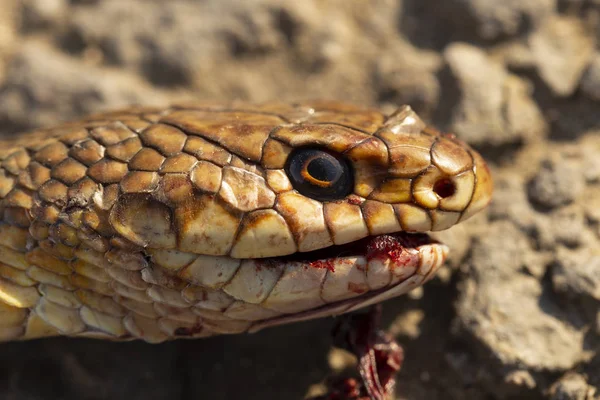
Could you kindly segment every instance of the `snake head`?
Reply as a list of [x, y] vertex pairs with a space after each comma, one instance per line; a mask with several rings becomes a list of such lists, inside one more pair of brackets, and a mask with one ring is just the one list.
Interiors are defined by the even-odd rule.
[[[110, 223], [117, 233], [146, 250], [156, 273], [162, 270], [190, 284], [182, 293], [202, 318], [205, 332], [231, 333], [310, 318], [343, 313], [402, 294], [430, 279], [445, 259], [449, 248], [427, 236], [426, 232], [446, 229], [470, 217], [488, 204], [493, 189], [490, 172], [479, 154], [455, 137], [427, 127], [407, 105], [387, 117], [378, 112], [343, 106], [326, 105], [313, 107], [298, 106], [236, 110], [176, 109], [164, 114], [158, 124], [141, 133], [142, 142], [156, 147], [171, 137], [179, 137], [183, 152], [199, 158], [188, 174], [161, 174], [151, 190], [137, 190], [143, 182], [125, 177], [124, 190], [110, 212]], [[189, 157], [172, 153], [171, 158], [180, 157], [179, 164]]]

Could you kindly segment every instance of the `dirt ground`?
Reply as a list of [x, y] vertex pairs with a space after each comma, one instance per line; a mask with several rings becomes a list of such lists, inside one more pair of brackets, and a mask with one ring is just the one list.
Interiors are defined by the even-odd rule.
[[[406, 350], [406, 364], [399, 377], [397, 398], [421, 400], [454, 399], [600, 399], [600, 41], [600, 0], [196, 0], [0, 0], [0, 132], [7, 135], [30, 128], [53, 124], [87, 113], [134, 103], [163, 104], [180, 99], [268, 101], [314, 98], [336, 99], [391, 109], [406, 102], [435, 127], [454, 132], [480, 150], [492, 166], [497, 189], [489, 211], [439, 236], [453, 248], [450, 263], [424, 289], [385, 304], [385, 324]], [[347, 365], [347, 356], [329, 348], [332, 318], [271, 329], [255, 334], [151, 345], [135, 342], [118, 344], [87, 340], [56, 339], [0, 345], [0, 399], [300, 399], [319, 390], [322, 377]]]

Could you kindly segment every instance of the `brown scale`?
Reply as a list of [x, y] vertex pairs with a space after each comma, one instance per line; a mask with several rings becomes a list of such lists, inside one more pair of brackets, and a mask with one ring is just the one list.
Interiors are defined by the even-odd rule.
[[[0, 143], [0, 340], [25, 339], [54, 335], [77, 335], [118, 339], [139, 338], [156, 343], [177, 336], [203, 336], [247, 331], [256, 322], [324, 304], [322, 300], [306, 302], [300, 296], [293, 300], [285, 290], [293, 290], [290, 265], [265, 267], [253, 258], [282, 256], [355, 241], [367, 236], [407, 230], [416, 231], [446, 228], [485, 206], [492, 186], [488, 175], [475, 176], [474, 170], [486, 168], [482, 158], [461, 142], [427, 128], [408, 106], [387, 117], [377, 111], [327, 101], [293, 104], [237, 105], [185, 104], [166, 109], [140, 107], [95, 115], [54, 129], [34, 131]], [[345, 200], [321, 202], [296, 193], [284, 169], [290, 151], [301, 146], [320, 146], [343, 154], [354, 164], [354, 193]], [[443, 178], [459, 194], [435, 195]], [[314, 281], [324, 281], [328, 271], [313, 269]]]

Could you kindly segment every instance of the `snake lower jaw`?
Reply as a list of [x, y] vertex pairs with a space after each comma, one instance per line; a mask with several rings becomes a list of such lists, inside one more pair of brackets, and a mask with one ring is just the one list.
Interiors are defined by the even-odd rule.
[[[375, 236], [342, 246], [320, 250], [302, 258], [303, 253], [293, 256], [296, 260], [303, 259], [302, 264], [306, 266], [317, 265], [317, 268], [324, 268], [320, 264], [335, 265], [343, 264], [344, 259], [352, 260], [358, 257], [363, 257], [368, 260], [365, 264], [366, 269], [365, 274], [370, 284], [370, 289], [353, 297], [330, 302], [319, 307], [279, 316], [256, 322], [248, 332], [256, 332], [264, 328], [330, 316], [336, 316], [370, 306], [406, 293], [422, 285], [433, 277], [446, 260], [449, 250], [447, 246], [432, 239], [428, 235], [420, 233], [416, 234], [402, 232], [394, 234]], [[325, 258], [309, 261], [318, 255], [325, 255], [324, 250], [328, 250], [331, 258]], [[387, 282], [383, 279], [378, 279], [378, 274], [382, 277], [388, 275], [392, 277]], [[329, 270], [328, 274], [335, 275], [336, 270]]]
[[431, 279], [444, 263], [449, 252], [449, 248], [445, 245], [440, 243], [433, 243], [417, 247], [420, 259], [419, 266], [415, 272], [411, 277], [401, 281], [390, 287], [385, 288], [378, 293], [371, 293], [363, 300], [358, 302], [343, 312], [348, 312], [360, 309], [402, 295], [413, 289], [422, 285]]

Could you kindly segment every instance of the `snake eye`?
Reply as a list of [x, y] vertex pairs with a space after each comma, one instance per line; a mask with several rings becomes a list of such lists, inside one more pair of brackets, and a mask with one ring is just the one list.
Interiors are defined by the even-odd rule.
[[288, 176], [294, 188], [301, 194], [319, 201], [326, 201], [340, 199], [345, 197], [352, 192], [353, 184], [352, 170], [348, 162], [338, 154], [326, 150], [310, 148], [301, 148], [292, 152], [289, 156], [285, 167]]

